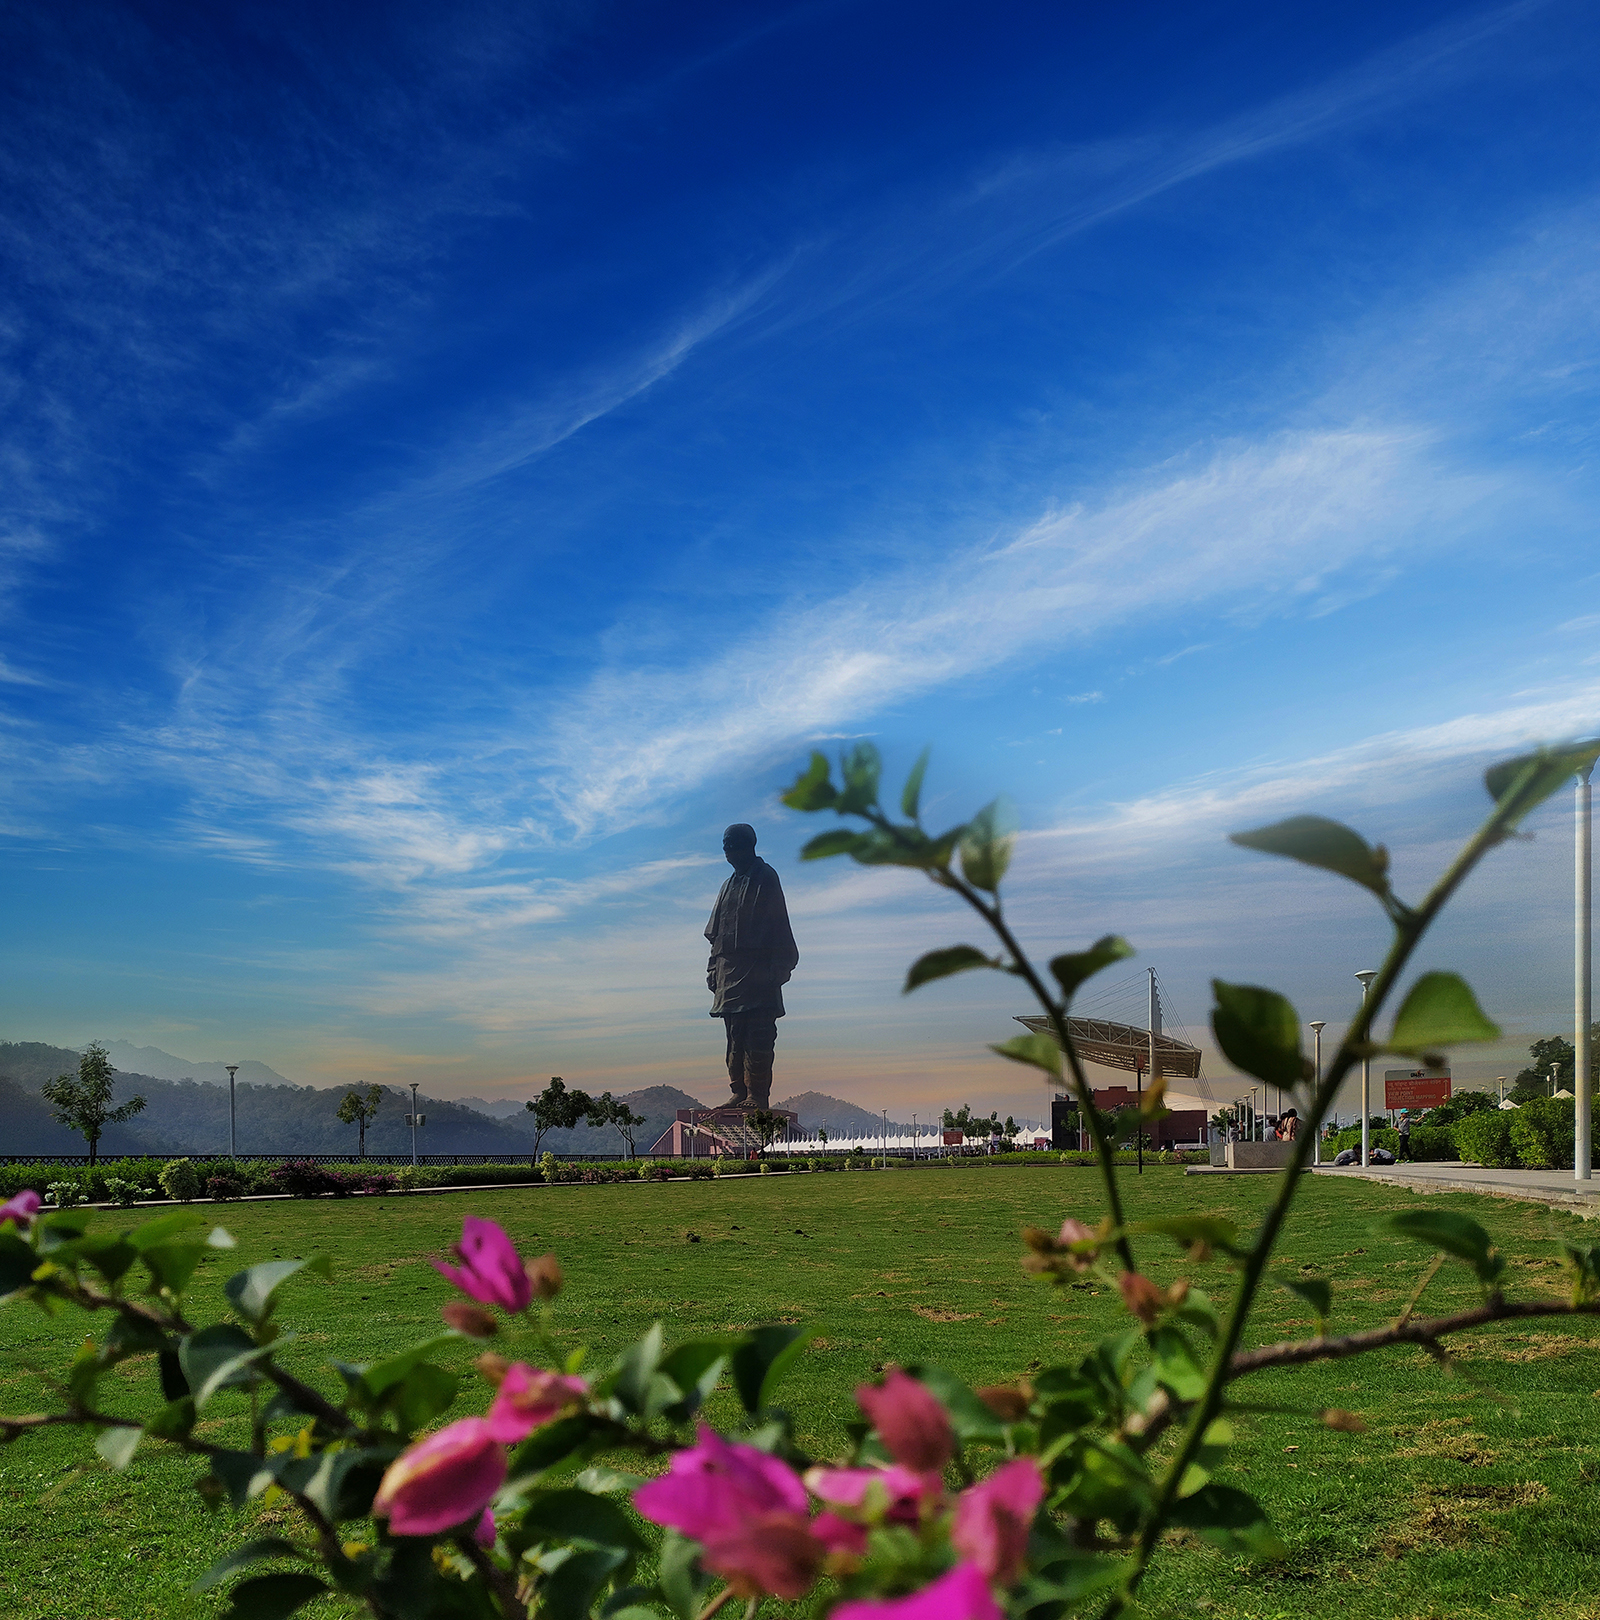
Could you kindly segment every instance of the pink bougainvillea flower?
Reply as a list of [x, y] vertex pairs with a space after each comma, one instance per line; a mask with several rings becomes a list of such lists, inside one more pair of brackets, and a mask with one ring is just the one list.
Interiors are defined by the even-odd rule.
[[[1075, 1219], [1069, 1218], [1063, 1222], [1056, 1242], [1063, 1248], [1082, 1242], [1094, 1242], [1098, 1238], [1094, 1229]], [[1092, 1252], [1068, 1252], [1061, 1257], [1073, 1271], [1086, 1272], [1091, 1268], [1094, 1257]]]
[[497, 1442], [515, 1443], [525, 1439], [537, 1427], [566, 1411], [584, 1399], [588, 1392], [587, 1384], [581, 1378], [557, 1374], [519, 1362], [510, 1365], [502, 1376], [496, 1396], [484, 1421]]
[[642, 1516], [674, 1528], [702, 1543], [704, 1566], [725, 1577], [741, 1596], [773, 1595], [793, 1599], [810, 1590], [827, 1549], [811, 1532], [806, 1491], [793, 1470], [776, 1458], [751, 1446], [728, 1443], [702, 1424], [695, 1447], [674, 1453], [667, 1473], [636, 1490], [633, 1503]]
[[381, 1482], [371, 1510], [374, 1517], [387, 1517], [393, 1535], [430, 1536], [480, 1518], [507, 1475], [506, 1449], [495, 1440], [485, 1420], [472, 1418], [458, 1421], [410, 1447], [390, 1465]]
[[437, 1270], [466, 1294], [483, 1304], [493, 1304], [514, 1313], [527, 1309], [533, 1296], [533, 1285], [526, 1273], [521, 1257], [505, 1231], [496, 1223], [469, 1215], [464, 1220], [462, 1238], [452, 1251], [460, 1265], [451, 1266], [437, 1260], [432, 1262]]
[[963, 1492], [958, 1501], [950, 1537], [957, 1550], [990, 1580], [1006, 1586], [1016, 1580], [1024, 1562], [1031, 1523], [1044, 1494], [1044, 1482], [1034, 1458], [1022, 1457], [1002, 1466], [986, 1479]]
[[42, 1202], [39, 1194], [30, 1187], [18, 1193], [0, 1207], [0, 1224], [9, 1219], [20, 1227], [31, 1223], [37, 1214]]
[[1150, 1279], [1134, 1271], [1124, 1271], [1119, 1274], [1118, 1282], [1126, 1308], [1148, 1327], [1154, 1325], [1165, 1302], [1165, 1296]]
[[972, 1564], [962, 1563], [920, 1591], [903, 1597], [883, 1600], [859, 1600], [843, 1602], [831, 1611], [830, 1620], [1002, 1620], [1001, 1612], [992, 1595], [982, 1572]]
[[497, 1529], [494, 1514], [491, 1508], [485, 1507], [474, 1531], [474, 1539], [482, 1547], [492, 1547], [496, 1541]]
[[926, 1386], [897, 1368], [890, 1369], [881, 1386], [859, 1386], [855, 1396], [894, 1461], [918, 1473], [940, 1473], [956, 1449], [955, 1435], [944, 1407]]
[[820, 1499], [831, 1507], [849, 1510], [857, 1517], [882, 1518], [890, 1522], [914, 1524], [920, 1520], [923, 1503], [939, 1501], [943, 1495], [942, 1479], [938, 1473], [920, 1474], [896, 1464], [888, 1468], [841, 1468], [814, 1467], [804, 1476], [807, 1487]]
[[866, 1526], [851, 1521], [825, 1510], [812, 1521], [811, 1530], [813, 1535], [828, 1553], [858, 1558], [865, 1555], [868, 1542]]

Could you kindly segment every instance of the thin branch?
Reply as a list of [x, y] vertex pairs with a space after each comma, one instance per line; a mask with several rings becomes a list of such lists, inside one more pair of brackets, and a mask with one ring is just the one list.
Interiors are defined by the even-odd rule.
[[473, 1564], [493, 1592], [507, 1620], [527, 1620], [530, 1611], [518, 1595], [516, 1582], [490, 1558], [471, 1533], [463, 1532], [453, 1538], [456, 1545]]

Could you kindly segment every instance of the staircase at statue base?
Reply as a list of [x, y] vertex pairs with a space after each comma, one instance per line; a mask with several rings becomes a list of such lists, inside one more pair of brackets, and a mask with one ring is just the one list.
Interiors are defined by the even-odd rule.
[[[678, 1110], [676, 1120], [648, 1150], [649, 1157], [679, 1157], [702, 1158], [731, 1157], [747, 1159], [759, 1152], [763, 1145], [761, 1133], [751, 1127], [746, 1116], [755, 1110], [730, 1106], [720, 1108]], [[771, 1113], [786, 1121], [789, 1130], [798, 1128], [798, 1115], [787, 1110], [771, 1109]]]

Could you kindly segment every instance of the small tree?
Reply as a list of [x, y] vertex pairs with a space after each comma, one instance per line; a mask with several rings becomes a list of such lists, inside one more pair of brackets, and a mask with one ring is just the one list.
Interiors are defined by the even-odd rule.
[[588, 1115], [591, 1125], [599, 1127], [609, 1125], [617, 1129], [625, 1147], [627, 1158], [631, 1160], [635, 1157], [634, 1131], [646, 1122], [645, 1116], [635, 1114], [625, 1102], [615, 1100], [609, 1092], [605, 1092], [592, 1106]]
[[365, 1159], [365, 1131], [375, 1116], [383, 1097], [383, 1088], [375, 1083], [368, 1087], [365, 1093], [355, 1090], [348, 1092], [339, 1106], [336, 1117], [346, 1124], [355, 1123], [358, 1128], [358, 1157]]
[[562, 1077], [556, 1076], [538, 1097], [525, 1103], [525, 1109], [533, 1115], [535, 1128], [534, 1153], [538, 1154], [543, 1135], [550, 1129], [573, 1129], [582, 1121], [593, 1116], [598, 1105], [582, 1090], [568, 1090]]
[[85, 1137], [88, 1144], [90, 1166], [97, 1162], [98, 1143], [106, 1125], [122, 1123], [142, 1111], [146, 1105], [144, 1096], [135, 1096], [116, 1108], [111, 1107], [114, 1071], [103, 1043], [94, 1042], [81, 1056], [77, 1077], [64, 1073], [41, 1087], [41, 1094], [52, 1106], [57, 1122]]
[[760, 1143], [757, 1155], [764, 1155], [773, 1142], [786, 1130], [789, 1122], [785, 1116], [770, 1110], [753, 1110], [746, 1114], [745, 1124], [757, 1135]]

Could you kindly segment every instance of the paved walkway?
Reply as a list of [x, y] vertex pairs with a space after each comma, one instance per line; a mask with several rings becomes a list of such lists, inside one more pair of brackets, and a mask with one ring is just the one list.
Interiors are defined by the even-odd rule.
[[1358, 1178], [1425, 1191], [1464, 1191], [1545, 1203], [1574, 1209], [1585, 1216], [1600, 1216], [1600, 1176], [1587, 1182], [1575, 1182], [1571, 1171], [1486, 1168], [1475, 1164], [1429, 1162], [1389, 1165], [1363, 1170], [1357, 1167], [1339, 1168], [1323, 1165], [1313, 1173], [1334, 1178]]

